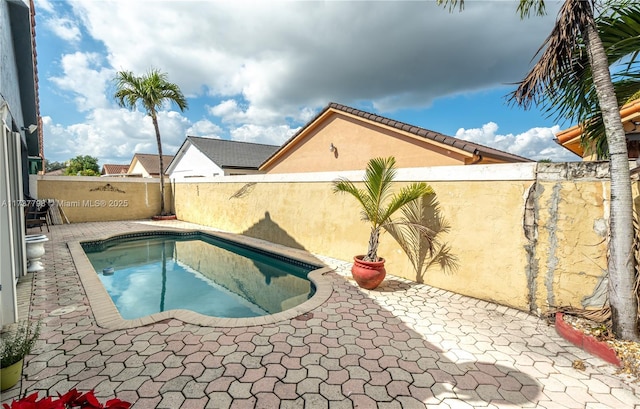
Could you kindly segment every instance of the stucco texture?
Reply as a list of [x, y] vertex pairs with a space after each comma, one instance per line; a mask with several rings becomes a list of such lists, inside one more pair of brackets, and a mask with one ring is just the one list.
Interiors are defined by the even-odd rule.
[[[597, 307], [605, 303], [606, 287], [606, 226], [608, 203], [608, 180], [593, 173], [577, 177], [567, 176], [567, 165], [555, 164], [543, 169], [544, 176], [517, 177], [513, 180], [426, 180], [433, 188], [441, 216], [450, 228], [438, 236], [439, 242], [447, 246], [449, 258], [456, 261], [457, 268], [444, 268], [436, 263], [424, 272], [417, 273], [406, 255], [390, 234], [384, 233], [380, 240], [379, 255], [385, 258], [387, 271], [392, 274], [462, 294], [506, 305], [540, 315], [556, 306]], [[244, 177], [175, 182], [175, 204], [167, 197], [167, 209], [174, 209], [178, 219], [224, 230], [347, 261], [366, 252], [370, 228], [361, 218], [359, 205], [351, 195], [332, 193], [332, 181], [336, 176], [317, 174], [302, 181], [297, 175]], [[71, 222], [143, 219], [159, 213], [159, 183], [152, 179], [123, 181], [116, 178], [59, 178], [38, 181], [38, 197], [70, 202], [128, 200], [127, 207], [63, 207]], [[407, 182], [397, 182], [397, 189]], [[638, 197], [638, 185], [633, 186]]]
[[[73, 223], [99, 221], [126, 220], [145, 219], [160, 214], [160, 191], [159, 180], [151, 179], [128, 180], [120, 178], [77, 177], [38, 177], [37, 186], [39, 199], [55, 199], [69, 221]], [[165, 210], [171, 210], [171, 186], [168, 180], [165, 184]]]
[[606, 256], [607, 248], [606, 237], [605, 200], [608, 196], [608, 183], [595, 181], [591, 182], [557, 182], [541, 183], [543, 190], [538, 200], [540, 206], [538, 224], [538, 249], [539, 267], [536, 279], [536, 307], [545, 310], [556, 306], [599, 307], [606, 302], [604, 298], [596, 297], [594, 306], [585, 300], [592, 296], [598, 283], [606, 274], [607, 265]]
[[[450, 225], [449, 232], [440, 236], [441, 241], [450, 247], [450, 255], [457, 259], [458, 268], [452, 271], [444, 270], [438, 265], [432, 266], [424, 275], [424, 282], [437, 287], [541, 314], [556, 305], [581, 305], [582, 299], [592, 294], [605, 264], [606, 244], [594, 229], [595, 222], [603, 218], [603, 182], [563, 182], [545, 184], [536, 200], [538, 211], [538, 237], [533, 258], [528, 257], [525, 247], [528, 243], [523, 226], [524, 202], [533, 181], [502, 181], [472, 182], [430, 182], [435, 191], [442, 215]], [[179, 219], [202, 224], [345, 260], [365, 252], [369, 235], [369, 225], [361, 221], [358, 203], [351, 196], [332, 194], [331, 182], [317, 183], [186, 183], [176, 185], [176, 212]], [[382, 234], [379, 254], [387, 259], [386, 268], [389, 273], [417, 281], [421, 281], [405, 254], [389, 234]], [[534, 264], [533, 279], [529, 282], [526, 270]]]

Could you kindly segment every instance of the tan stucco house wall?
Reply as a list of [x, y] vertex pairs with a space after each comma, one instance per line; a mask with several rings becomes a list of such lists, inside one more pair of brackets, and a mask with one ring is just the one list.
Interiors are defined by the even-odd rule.
[[369, 158], [394, 156], [398, 166], [402, 168], [417, 167], [526, 162], [528, 159], [421, 128], [338, 104], [332, 103], [288, 141], [272, 156], [263, 163], [259, 170], [269, 173], [290, 173], [358, 170], [366, 168]]

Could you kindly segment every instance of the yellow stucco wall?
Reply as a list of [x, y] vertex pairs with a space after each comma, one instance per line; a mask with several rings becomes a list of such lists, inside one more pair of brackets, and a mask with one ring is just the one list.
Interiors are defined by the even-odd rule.
[[[54, 199], [71, 223], [98, 221], [131, 220], [150, 218], [160, 213], [160, 190], [159, 179], [144, 178], [127, 179], [121, 178], [80, 177], [56, 177], [38, 176], [37, 185], [37, 194], [39, 199]], [[171, 196], [171, 183], [165, 182], [165, 209], [169, 211], [172, 207]]]
[[[608, 184], [601, 180], [556, 180], [552, 178], [534, 184], [535, 180], [475, 181], [427, 181], [435, 190], [442, 214], [450, 225], [450, 230], [441, 240], [451, 247], [450, 253], [457, 258], [459, 267], [452, 273], [435, 266], [426, 272], [423, 282], [440, 288], [536, 313], [546, 312], [552, 307], [562, 305], [583, 306], [585, 299], [596, 293], [596, 286], [604, 274], [606, 247], [602, 232], [605, 215], [604, 200]], [[179, 219], [202, 224], [345, 260], [366, 251], [369, 232], [368, 225], [360, 221], [359, 207], [351, 196], [332, 194], [331, 182], [272, 183], [176, 183], [176, 213]], [[387, 259], [387, 272], [419, 282], [408, 259], [390, 235], [383, 234], [379, 254]], [[528, 200], [535, 206], [530, 220], [535, 231], [530, 235], [525, 234], [525, 206]], [[601, 300], [596, 296], [591, 305]]]
[[605, 200], [608, 196], [608, 183], [601, 181], [571, 182], [548, 181], [540, 183], [538, 230], [538, 242], [542, 244], [537, 247], [538, 273], [535, 281], [536, 307], [543, 310], [553, 306], [568, 305], [585, 308], [602, 306], [605, 302], [604, 293], [597, 294], [597, 285], [606, 275], [607, 264], [606, 257], [606, 234], [607, 230]]
[[[450, 226], [449, 232], [440, 236], [441, 241], [450, 247], [450, 255], [457, 259], [458, 267], [453, 273], [434, 265], [421, 277], [417, 275], [407, 257], [389, 234], [382, 234], [379, 254], [387, 259], [386, 267], [389, 273], [455, 292], [536, 313], [544, 313], [554, 306], [567, 305], [585, 307], [602, 305], [607, 287], [602, 285], [606, 269], [606, 224], [608, 204], [608, 181], [597, 163], [580, 162], [575, 164], [531, 164], [478, 167], [461, 166], [448, 168], [440, 173], [426, 172], [427, 177], [403, 180], [425, 180], [435, 190], [441, 213]], [[260, 175], [180, 182], [175, 184], [175, 211], [179, 219], [225, 230], [344, 260], [365, 252], [369, 235], [369, 226], [360, 220], [360, 209], [353, 197], [332, 193], [332, 181], [338, 176], [310, 174], [307, 179], [298, 175]], [[65, 206], [64, 211], [72, 222], [139, 219], [148, 218], [159, 212], [159, 180], [149, 179], [38, 177], [38, 197], [56, 199], [60, 202], [128, 200], [128, 206]], [[517, 170], [501, 180], [495, 174], [500, 167]], [[640, 210], [640, 182], [634, 182], [635, 207]], [[517, 176], [522, 169], [529, 170], [530, 176]], [[451, 176], [458, 170], [463, 170], [463, 177]], [[173, 207], [169, 196], [166, 202], [168, 210]], [[398, 182], [398, 187], [408, 182]]]
[[[388, 157], [392, 151], [396, 159], [398, 167], [416, 167], [450, 165], [461, 165], [469, 155], [464, 156], [454, 149], [441, 148], [429, 143], [417, 136], [412, 137], [339, 114], [334, 113], [310, 132], [277, 161], [265, 169], [267, 173], [285, 173], [350, 170], [364, 169], [369, 159], [373, 157]], [[330, 151], [331, 143], [338, 149], [334, 153]]]

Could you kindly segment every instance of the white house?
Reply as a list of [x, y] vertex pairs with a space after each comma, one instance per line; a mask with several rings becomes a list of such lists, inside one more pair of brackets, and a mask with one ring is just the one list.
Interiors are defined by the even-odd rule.
[[279, 149], [279, 146], [251, 143], [191, 136], [188, 136], [167, 168], [167, 173], [171, 179], [180, 179], [198, 177], [206, 177], [228, 175], [239, 175], [260, 173], [259, 166]]
[[32, 0], [0, 0], [0, 81], [0, 308], [0, 324], [5, 325], [17, 321], [18, 317], [16, 289], [17, 279], [26, 273], [24, 207], [25, 195], [29, 195], [28, 175], [30, 166], [30, 158], [42, 160], [40, 117], [39, 113], [34, 26], [34, 5]]

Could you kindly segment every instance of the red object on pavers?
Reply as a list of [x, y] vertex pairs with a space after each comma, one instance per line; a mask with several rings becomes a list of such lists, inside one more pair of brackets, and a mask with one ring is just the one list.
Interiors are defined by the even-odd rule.
[[557, 332], [565, 339], [586, 351], [608, 362], [618, 366], [622, 366], [621, 362], [614, 351], [606, 342], [597, 340], [595, 337], [583, 333], [583, 332], [576, 329], [564, 321], [562, 312], [556, 313], [555, 326]]

